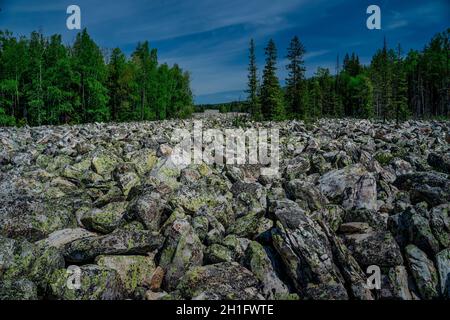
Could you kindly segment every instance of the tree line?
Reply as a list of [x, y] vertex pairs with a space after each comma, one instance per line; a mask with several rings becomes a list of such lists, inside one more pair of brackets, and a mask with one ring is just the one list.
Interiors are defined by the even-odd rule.
[[450, 111], [450, 40], [450, 28], [446, 31], [436, 34], [422, 51], [410, 50], [405, 56], [400, 44], [393, 48], [389, 48], [385, 39], [383, 47], [375, 53], [369, 65], [362, 65], [357, 54], [345, 54], [342, 65], [337, 57], [335, 74], [331, 74], [329, 69], [319, 67], [312, 77], [306, 78], [305, 58], [306, 49], [297, 36], [292, 39], [287, 50], [287, 76], [284, 87], [281, 86], [277, 74], [277, 50], [274, 40], [270, 40], [265, 49], [265, 65], [260, 80], [256, 63], [255, 42], [250, 40], [248, 74], [248, 92], [247, 108], [255, 119], [278, 120], [297, 118], [302, 119], [312, 119], [324, 117], [343, 117], [374, 118], [401, 121], [411, 117], [420, 118], [450, 117]]
[[189, 72], [184, 71], [176, 64], [172, 66], [158, 63], [157, 50], [150, 47], [148, 42], [139, 43], [129, 59], [118, 47], [112, 50], [102, 50], [92, 39], [85, 29], [77, 35], [73, 45], [67, 46], [63, 44], [61, 35], [46, 37], [40, 32], [32, 32], [30, 37], [15, 37], [10, 31], [0, 31], [0, 125], [26, 125], [36, 126], [43, 125], [72, 124], [91, 122], [150, 120], [159, 120], [188, 117], [194, 111]]

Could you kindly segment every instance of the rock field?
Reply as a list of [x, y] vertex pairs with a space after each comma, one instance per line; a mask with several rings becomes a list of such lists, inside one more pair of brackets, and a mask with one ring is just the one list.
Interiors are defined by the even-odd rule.
[[[405, 300], [450, 299], [450, 123], [435, 121], [409, 121], [399, 125], [361, 120], [321, 120], [311, 124], [298, 121], [275, 123], [255, 123], [241, 118], [203, 119], [203, 128], [267, 127], [280, 129], [280, 176], [261, 176], [259, 165], [175, 165], [171, 157], [176, 142], [173, 138], [174, 128], [191, 128], [192, 120], [27, 128], [0, 128], [0, 299], [307, 299], [398, 299]], [[381, 288], [372, 290], [367, 281], [369, 266], [381, 268]]]

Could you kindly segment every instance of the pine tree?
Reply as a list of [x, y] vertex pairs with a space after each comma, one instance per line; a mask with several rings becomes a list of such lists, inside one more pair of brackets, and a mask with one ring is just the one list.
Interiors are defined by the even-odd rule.
[[296, 35], [291, 41], [288, 50], [287, 59], [289, 60], [289, 64], [285, 67], [288, 71], [288, 77], [286, 80], [286, 100], [288, 108], [289, 113], [299, 115], [304, 115], [304, 110], [302, 110], [302, 85], [305, 76], [304, 55], [306, 51], [303, 45]]
[[73, 55], [74, 71], [78, 77], [77, 81], [79, 84], [79, 94], [80, 114], [82, 122], [97, 121], [107, 121], [109, 118], [109, 111], [107, 105], [108, 99], [106, 87], [104, 85], [106, 82], [107, 73], [103, 57], [100, 49], [90, 37], [86, 29], [77, 35], [73, 48]]
[[108, 65], [108, 77], [107, 84], [109, 95], [109, 100], [111, 119], [116, 122], [119, 118], [124, 101], [128, 98], [129, 87], [126, 78], [127, 64], [125, 56], [119, 48], [115, 48], [111, 54], [110, 61]]
[[395, 115], [397, 126], [399, 123], [400, 119], [405, 119], [407, 115], [407, 83], [405, 70], [403, 61], [402, 57], [402, 53], [400, 44], [398, 44], [397, 53], [397, 58], [394, 63], [393, 82], [393, 103], [395, 107]]
[[276, 67], [277, 57], [277, 50], [274, 42], [271, 38], [265, 50], [266, 64], [263, 73], [263, 82], [261, 90], [261, 107], [263, 116], [265, 119], [282, 120], [285, 116], [282, 94], [278, 78], [276, 74], [277, 66]]
[[43, 85], [44, 77], [44, 54], [46, 49], [46, 45], [42, 33], [32, 32], [28, 46], [28, 61], [26, 74], [27, 80], [26, 79], [27, 84], [24, 89], [26, 98], [27, 100], [25, 109], [26, 113], [27, 122], [32, 125], [41, 125], [45, 118]]
[[75, 113], [75, 109], [77, 94], [75, 91], [78, 87], [77, 78], [73, 70], [73, 64], [69, 56], [68, 49], [62, 43], [61, 35], [53, 35], [50, 39], [45, 54], [45, 90], [46, 124], [55, 124], [71, 122], [76, 122], [77, 116]]
[[250, 112], [255, 119], [261, 119], [261, 107], [258, 95], [258, 83], [257, 70], [255, 48], [255, 44], [253, 39], [251, 39], [250, 44], [249, 54], [248, 81], [248, 87], [247, 91], [248, 95], [248, 101]]
[[156, 118], [155, 102], [156, 98], [156, 93], [155, 91], [156, 87], [157, 65], [157, 54], [155, 49], [150, 50], [149, 44], [147, 41], [143, 43], [138, 43], [138, 45], [132, 56], [133, 61], [136, 66], [136, 79], [139, 92], [139, 120], [152, 120]]

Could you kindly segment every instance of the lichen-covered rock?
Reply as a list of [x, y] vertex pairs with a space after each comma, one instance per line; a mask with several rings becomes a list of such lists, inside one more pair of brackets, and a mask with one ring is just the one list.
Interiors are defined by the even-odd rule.
[[98, 152], [92, 159], [92, 169], [98, 174], [103, 176], [107, 176], [111, 174], [114, 169], [116, 165], [120, 163], [120, 159], [115, 155], [111, 152], [105, 151], [101, 151], [103, 152]]
[[445, 249], [437, 254], [436, 257], [436, 264], [439, 276], [440, 282], [440, 286], [442, 297], [446, 299], [450, 299], [450, 249]]
[[382, 281], [380, 295], [381, 299], [394, 300], [413, 300], [414, 298], [410, 291], [409, 287], [408, 276], [405, 266], [397, 266], [389, 269], [387, 274], [382, 275]]
[[80, 267], [80, 274], [79, 288], [77, 288], [77, 283], [72, 279], [73, 273], [69, 272], [65, 269], [56, 270], [53, 274], [50, 286], [51, 290], [51, 296], [57, 299], [66, 300], [112, 300], [123, 299], [124, 295], [124, 289], [119, 274], [115, 270], [95, 265], [85, 265]]
[[258, 284], [258, 279], [248, 270], [235, 262], [226, 262], [212, 265], [195, 267], [190, 269], [183, 277], [177, 288], [181, 293], [183, 297], [197, 297], [201, 295], [208, 297], [214, 296], [220, 299], [231, 300], [258, 300], [264, 298], [258, 292], [257, 288]]
[[264, 296], [267, 299], [281, 299], [289, 294], [289, 291], [287, 287], [279, 277], [275, 271], [271, 261], [263, 246], [257, 242], [252, 241], [249, 245], [245, 253], [246, 254], [245, 263], [248, 268], [262, 284]]
[[112, 233], [102, 236], [85, 238], [73, 241], [65, 246], [64, 251], [64, 256], [67, 261], [77, 263], [93, 261], [98, 255], [127, 255], [146, 254], [154, 251], [160, 248], [163, 242], [163, 238], [161, 234], [148, 231], [118, 230]]
[[362, 164], [356, 164], [351, 166], [338, 170], [329, 171], [320, 177], [318, 183], [318, 188], [330, 201], [334, 201], [339, 204], [343, 199], [344, 191], [349, 188], [355, 189], [359, 180], [368, 172]]
[[[6, 283], [10, 284], [18, 279], [29, 280], [32, 284], [28, 282], [19, 283], [21, 287], [25, 288], [36, 287], [36, 292], [41, 295], [45, 295], [51, 274], [55, 270], [64, 266], [64, 260], [60, 251], [53, 247], [38, 247], [24, 240], [17, 240], [0, 237], [0, 282], [5, 282], [5, 288], [11, 288]], [[21, 292], [19, 287], [18, 292]]]
[[90, 230], [99, 232], [104, 233], [109, 233], [115, 230], [120, 224], [127, 209], [128, 202], [112, 202], [101, 208], [95, 208], [85, 213], [81, 218], [81, 222], [84, 226]]
[[[2, 299], [95, 299], [120, 298], [160, 300], [181, 299], [203, 300], [208, 299], [398, 299], [402, 300], [448, 298], [448, 270], [450, 181], [448, 175], [448, 123], [441, 121], [410, 120], [396, 125], [375, 121], [351, 119], [322, 119], [306, 124], [302, 121], [256, 122], [242, 116], [216, 114], [210, 118], [199, 114], [205, 129], [226, 130], [238, 126], [244, 129], [279, 129], [279, 162], [278, 175], [269, 175], [262, 164], [216, 164], [180, 162], [178, 150], [183, 137], [174, 133], [175, 129], [192, 130], [192, 119], [165, 121], [10, 128], [0, 128], [0, 295]], [[65, 268], [72, 263], [85, 269], [88, 277], [94, 276], [93, 283], [84, 282], [81, 290], [70, 292], [62, 283], [70, 278]], [[366, 266], [376, 264], [381, 267], [382, 289], [369, 291], [366, 286]], [[197, 143], [192, 150], [198, 155], [204, 150]], [[223, 155], [229, 160], [233, 155], [231, 151]]]
[[357, 222], [366, 223], [372, 228], [378, 230], [385, 230], [387, 224], [385, 220], [382, 215], [378, 211], [365, 209], [361, 209], [357, 210], [347, 210], [343, 217], [343, 221], [347, 223], [352, 222]]
[[401, 246], [405, 246], [408, 244], [414, 244], [431, 256], [435, 255], [439, 250], [439, 243], [434, 236], [429, 223], [428, 219], [424, 217], [411, 208], [409, 208], [397, 216], [393, 216], [389, 218], [389, 226], [397, 241]]
[[344, 209], [358, 209], [377, 210], [378, 207], [377, 202], [377, 187], [376, 180], [371, 173], [366, 173], [361, 176], [354, 186], [349, 186], [345, 189], [344, 193], [345, 193], [342, 205]]
[[158, 158], [156, 156], [156, 152], [155, 150], [147, 149], [142, 149], [132, 153], [129, 157], [131, 162], [135, 164], [137, 173], [141, 176], [142, 176], [151, 171], [156, 163]]
[[300, 178], [310, 170], [311, 168], [310, 160], [307, 158], [303, 156], [298, 156], [294, 158], [288, 161], [288, 162], [285, 169], [284, 175], [287, 180], [291, 180]]
[[437, 170], [445, 173], [450, 174], [450, 153], [443, 154], [431, 153], [430, 153], [427, 160], [429, 165], [436, 169]]
[[248, 247], [248, 246], [251, 242], [252, 241], [246, 238], [240, 238], [235, 235], [228, 235], [222, 240], [221, 244], [228, 248], [232, 253], [233, 258], [234, 260], [239, 262], [243, 261], [245, 253]]
[[32, 244], [26, 241], [11, 239], [0, 236], [0, 278], [2, 281], [13, 280], [17, 278], [26, 276], [29, 273], [36, 258], [34, 254], [34, 248]]
[[37, 289], [36, 285], [31, 281], [27, 279], [16, 279], [12, 280], [0, 281], [0, 300], [38, 300], [38, 296]]
[[328, 201], [312, 183], [308, 183], [302, 180], [293, 180], [289, 181], [286, 187], [286, 190], [289, 197], [294, 200], [299, 200], [305, 202], [307, 207], [312, 211], [318, 210], [328, 203]]
[[153, 231], [158, 231], [161, 223], [161, 217], [166, 204], [164, 199], [162, 195], [154, 190], [151, 189], [136, 197], [130, 204], [128, 211], [128, 218], [134, 218], [142, 222], [147, 229]]
[[339, 228], [342, 223], [345, 216], [345, 211], [340, 205], [329, 204], [320, 210], [313, 212], [311, 216], [314, 220], [319, 220], [326, 223], [329, 228], [335, 233]]
[[167, 232], [167, 237], [163, 246], [159, 263], [166, 271], [164, 282], [165, 288], [167, 288], [171, 291], [176, 288], [179, 281], [186, 271], [193, 267], [203, 265], [203, 246], [197, 235], [188, 221], [179, 219], [175, 221]]
[[117, 271], [126, 292], [130, 297], [138, 287], [150, 287], [153, 274], [156, 268], [153, 257], [147, 256], [98, 256], [96, 260], [97, 265]]
[[189, 214], [193, 214], [203, 207], [207, 207], [210, 211], [219, 221], [222, 225], [227, 226], [235, 218], [231, 206], [231, 201], [233, 196], [230, 190], [230, 186], [222, 178], [215, 174], [213, 174], [202, 178], [192, 183], [185, 184], [178, 189], [171, 197], [170, 203], [174, 207], [180, 207]]
[[207, 264], [214, 264], [224, 262], [229, 262], [233, 261], [233, 258], [231, 250], [219, 244], [216, 243], [206, 248], [205, 253], [206, 260]]
[[262, 220], [261, 213], [250, 213], [238, 219], [231, 225], [227, 231], [228, 234], [234, 234], [239, 237], [243, 237], [251, 239], [257, 234], [257, 229], [260, 224]]
[[450, 248], [450, 223], [449, 212], [450, 204], [446, 204], [433, 208], [430, 215], [430, 224], [434, 237], [438, 240], [442, 247], [446, 248]]
[[380, 267], [391, 267], [401, 265], [403, 264], [403, 260], [400, 249], [392, 236], [389, 232], [377, 231], [379, 232], [373, 232], [362, 234], [353, 234], [344, 236], [344, 240], [348, 248], [356, 260], [364, 269], [372, 265], [376, 265]]
[[130, 193], [131, 189], [139, 185], [140, 183], [140, 179], [137, 173], [136, 174], [136, 169], [133, 163], [122, 163], [117, 165], [112, 173], [113, 178], [117, 182], [121, 189], [124, 195], [126, 196]]
[[79, 239], [97, 236], [97, 234], [86, 230], [82, 228], [75, 228], [71, 229], [64, 229], [53, 232], [48, 237], [37, 242], [35, 244], [41, 247], [54, 247], [59, 249], [64, 247], [67, 244]]
[[13, 238], [22, 237], [32, 241], [36, 241], [44, 238], [53, 232], [62, 229], [76, 226], [76, 221], [71, 209], [73, 204], [67, 199], [50, 200], [46, 199], [34, 199], [23, 197], [19, 197], [6, 202], [0, 201], [0, 235]]
[[321, 229], [319, 225], [312, 220], [295, 203], [285, 204], [274, 212], [277, 218], [277, 223], [272, 235], [275, 248], [280, 255], [289, 276], [299, 293], [303, 293], [311, 297], [316, 296], [316, 288], [320, 286], [321, 294], [321, 298], [326, 299], [347, 299], [348, 295], [344, 286], [342, 277], [333, 261], [333, 257], [330, 244], [326, 236]]
[[439, 297], [439, 277], [435, 267], [432, 261], [427, 258], [426, 254], [414, 245], [408, 245], [405, 250], [405, 256], [418, 290], [422, 299], [435, 299]]
[[394, 185], [400, 189], [405, 190], [410, 192], [412, 203], [418, 203], [424, 201], [428, 203], [429, 205], [434, 206], [450, 202], [450, 181], [445, 174], [434, 172], [414, 172], [414, 173], [402, 175], [396, 178]]
[[373, 300], [374, 297], [368, 288], [365, 274], [342, 240], [337, 236], [332, 233], [328, 226], [321, 222], [319, 222], [331, 245], [331, 249], [333, 254], [333, 259], [336, 263], [348, 289], [348, 292], [351, 298], [359, 300]]

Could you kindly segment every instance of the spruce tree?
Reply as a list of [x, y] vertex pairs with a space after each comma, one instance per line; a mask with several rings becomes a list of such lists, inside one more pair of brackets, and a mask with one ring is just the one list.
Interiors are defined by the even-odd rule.
[[265, 50], [266, 62], [263, 74], [263, 83], [261, 89], [261, 107], [263, 116], [265, 119], [282, 120], [285, 116], [282, 94], [278, 78], [276, 74], [277, 66], [276, 67], [277, 59], [277, 52], [275, 43], [271, 38]]
[[302, 85], [305, 76], [304, 55], [306, 51], [303, 45], [296, 35], [291, 41], [288, 50], [287, 59], [289, 60], [289, 64], [285, 67], [288, 71], [288, 77], [286, 80], [286, 99], [288, 112], [292, 114], [299, 115], [304, 115], [304, 110], [302, 110]]
[[249, 110], [252, 116], [256, 119], [261, 119], [261, 107], [258, 95], [258, 85], [257, 70], [255, 48], [255, 44], [253, 39], [251, 39], [250, 44], [249, 54], [248, 81], [248, 90], [247, 88], [248, 98]]
[[109, 101], [111, 117], [112, 121], [117, 121], [121, 112], [121, 108], [123, 105], [123, 101], [127, 98], [128, 90], [128, 84], [125, 80], [127, 64], [126, 63], [126, 57], [119, 48], [115, 48], [111, 54], [110, 61], [108, 65], [108, 77], [107, 84], [109, 95]]
[[81, 117], [81, 122], [98, 121], [105, 121], [109, 120], [109, 111], [107, 105], [108, 99], [107, 90], [104, 85], [106, 81], [107, 72], [102, 53], [100, 49], [90, 37], [86, 29], [77, 35], [73, 48], [73, 55], [74, 71], [78, 77], [80, 109]]
[[398, 126], [400, 119], [406, 118], [407, 114], [407, 83], [405, 70], [403, 61], [402, 57], [402, 53], [400, 44], [398, 44], [396, 57], [396, 61], [394, 62], [393, 83], [393, 103], [395, 107], [395, 118]]

